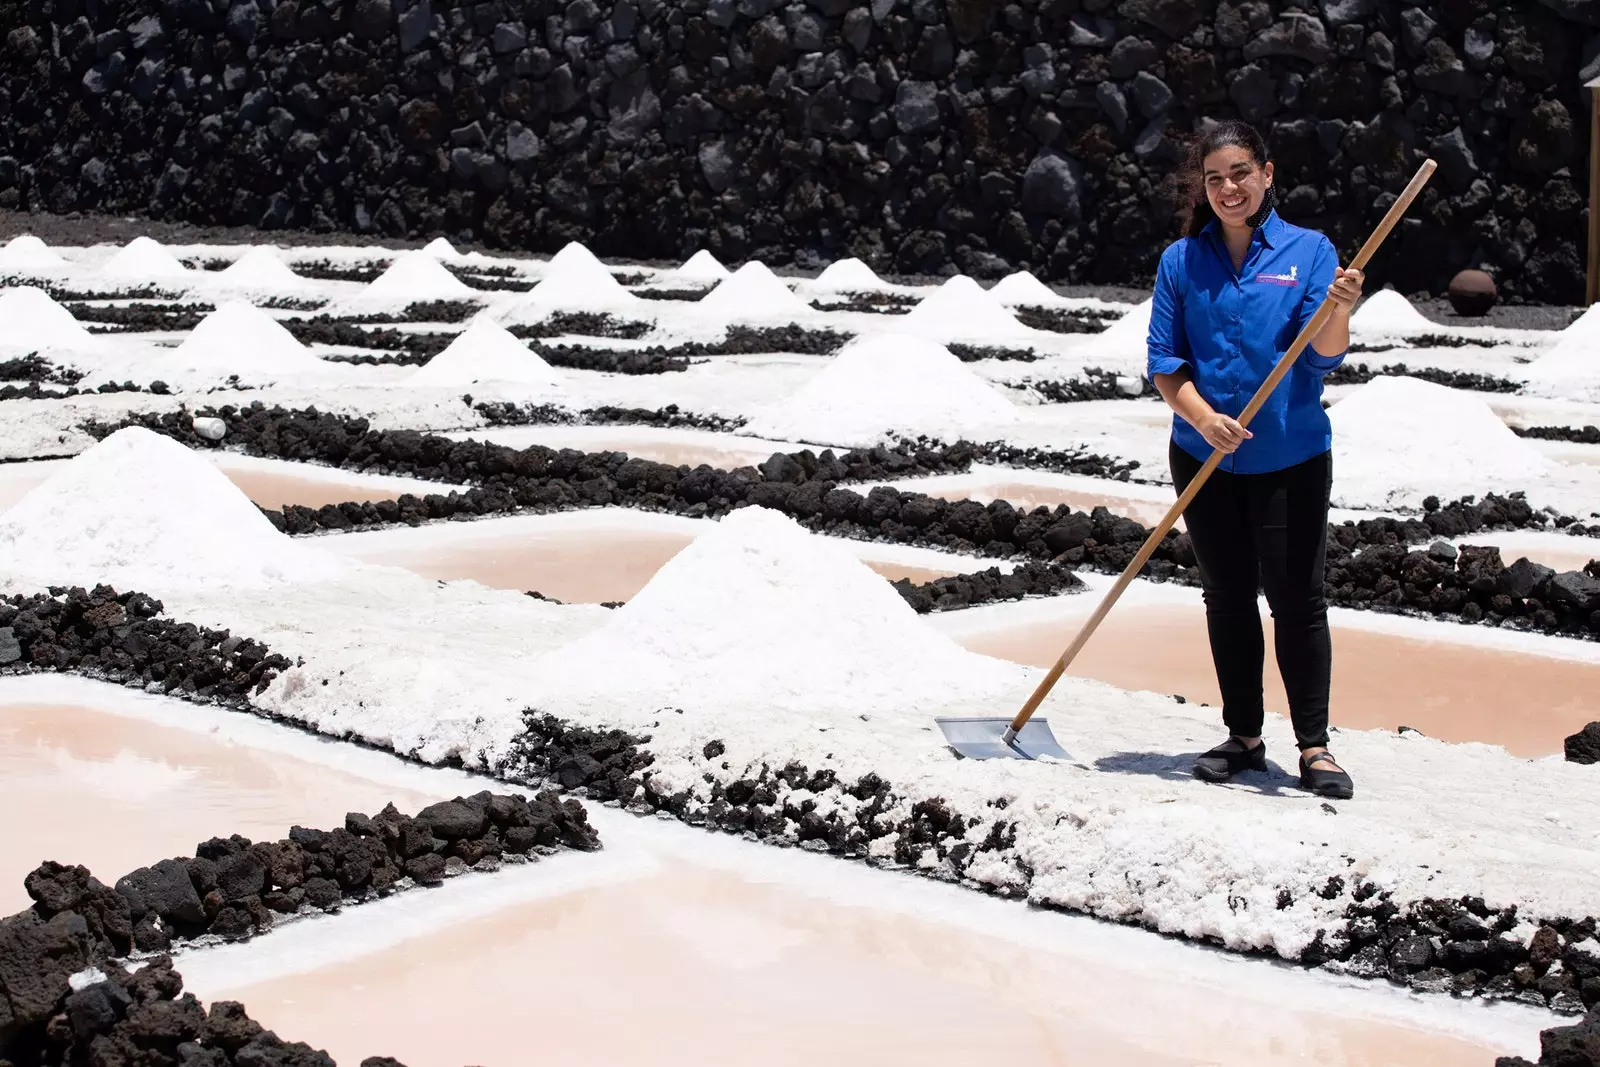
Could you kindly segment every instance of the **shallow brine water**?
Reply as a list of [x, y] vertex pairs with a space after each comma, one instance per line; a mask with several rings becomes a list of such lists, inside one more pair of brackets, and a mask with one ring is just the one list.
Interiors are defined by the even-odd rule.
[[[1600, 664], [1516, 652], [1468, 643], [1421, 639], [1342, 626], [1335, 619], [1331, 722], [1350, 729], [1395, 729], [1404, 725], [1444, 741], [1497, 743], [1516, 755], [1533, 757], [1561, 753], [1563, 738], [1600, 717]], [[1177, 694], [1219, 707], [1221, 703], [1201, 604], [1174, 603], [1155, 605], [1121, 605], [1109, 615], [1073, 663], [1070, 673], [1130, 689]], [[970, 650], [1036, 666], [1047, 666], [1063, 653], [1098, 596], [1085, 593], [1082, 613], [1044, 623], [1001, 626], [957, 638]], [[1273, 657], [1271, 620], [1264, 619], [1267, 656], [1263, 684], [1269, 711], [1286, 712], [1286, 699]]]

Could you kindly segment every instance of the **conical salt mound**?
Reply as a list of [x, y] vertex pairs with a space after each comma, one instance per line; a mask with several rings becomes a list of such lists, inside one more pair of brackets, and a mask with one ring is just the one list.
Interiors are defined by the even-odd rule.
[[607, 267], [580, 243], [571, 241], [545, 264], [539, 283], [508, 312], [507, 319], [514, 324], [538, 322], [555, 312], [604, 312], [636, 307], [642, 301], [618, 282]]
[[1030, 272], [1018, 271], [1002, 279], [989, 292], [994, 299], [1006, 306], [1049, 306], [1066, 302], [1057, 294]]
[[817, 375], [790, 396], [756, 414], [745, 430], [757, 436], [843, 446], [867, 446], [878, 443], [891, 431], [954, 438], [992, 432], [1018, 418], [1015, 406], [941, 344], [913, 336], [883, 334], [861, 338], [844, 347]]
[[344, 308], [355, 309], [401, 308], [411, 303], [472, 298], [475, 292], [443, 266], [434, 256], [422, 251], [411, 251], [402, 254], [381, 274], [356, 295], [341, 304]]
[[637, 708], [671, 706], [700, 709], [749, 707], [765, 713], [848, 709], [852, 716], [879, 711], [920, 713], [929, 700], [943, 704], [956, 694], [990, 693], [1020, 676], [1015, 668], [966, 651], [922, 621], [887, 582], [833, 540], [808, 533], [777, 511], [752, 506], [732, 512], [671, 559], [603, 628], [553, 653], [541, 668], [550, 691], [540, 693], [543, 708], [588, 701]]
[[437, 237], [422, 248], [421, 252], [442, 260], [448, 260], [460, 258], [460, 254], [454, 246], [444, 237]]
[[1528, 367], [1525, 373], [1529, 381], [1558, 386], [1566, 382], [1581, 383], [1600, 383], [1600, 303], [1588, 308], [1579, 318], [1558, 333], [1555, 344]]
[[1555, 464], [1527, 442], [1515, 435], [1481, 399], [1467, 393], [1408, 377], [1380, 376], [1350, 393], [1328, 410], [1333, 429], [1336, 500], [1350, 507], [1419, 507], [1429, 494], [1448, 499], [1493, 491], [1505, 492], [1534, 488], [1557, 469]]
[[1148, 360], [1148, 341], [1153, 305], [1152, 300], [1147, 300], [1134, 307], [1100, 333], [1088, 336], [1075, 350], [1074, 354], [1092, 366], [1108, 370], [1144, 375]]
[[939, 340], [956, 339], [986, 339], [992, 337], [1017, 337], [1033, 333], [993, 296], [970, 277], [958, 275], [949, 279], [917, 304], [895, 327]]
[[100, 340], [87, 332], [71, 313], [42, 290], [29, 286], [0, 290], [0, 350], [81, 350], [100, 346]]
[[244, 301], [236, 300], [222, 304], [200, 322], [179, 347], [145, 361], [140, 368], [170, 384], [187, 387], [218, 383], [236, 375], [242, 384], [259, 385], [305, 379], [335, 380], [352, 376], [354, 370], [318, 359], [267, 313]]
[[165, 591], [324, 580], [345, 571], [347, 564], [278, 532], [261, 512], [209, 459], [166, 437], [138, 427], [121, 429], [73, 460], [0, 516], [0, 572], [16, 586], [51, 583], [91, 586], [100, 583], [162, 595]]
[[230, 266], [205, 279], [208, 284], [218, 288], [265, 292], [299, 292], [314, 289], [312, 283], [298, 275], [269, 248], [252, 248]]
[[1403, 295], [1393, 289], [1383, 289], [1369, 295], [1351, 316], [1350, 329], [1352, 336], [1367, 338], [1402, 338], [1421, 334], [1441, 332], [1441, 328], [1419, 313]]
[[155, 282], [191, 278], [191, 272], [158, 242], [148, 237], [139, 236], [112, 256], [101, 269], [102, 275], [132, 282]]
[[563, 378], [557, 371], [501, 326], [484, 317], [478, 317], [442, 351], [404, 381], [405, 385], [419, 387], [458, 387], [491, 384], [510, 386], [520, 395], [527, 392], [553, 396], [562, 392]]
[[8, 241], [0, 251], [0, 274], [16, 273], [23, 274], [38, 271], [46, 272], [60, 270], [66, 266], [66, 261], [38, 237], [31, 235], [20, 235]]
[[787, 285], [759, 261], [752, 261], [745, 264], [694, 305], [700, 310], [731, 320], [784, 318], [810, 313], [810, 307], [791, 291]]
[[817, 277], [808, 283], [809, 287], [819, 291], [840, 292], [870, 292], [886, 288], [885, 284], [866, 263], [856, 258], [848, 258], [831, 264], [822, 270]]
[[681, 279], [700, 282], [716, 282], [728, 277], [731, 272], [711, 252], [701, 249], [681, 265], [674, 274]]

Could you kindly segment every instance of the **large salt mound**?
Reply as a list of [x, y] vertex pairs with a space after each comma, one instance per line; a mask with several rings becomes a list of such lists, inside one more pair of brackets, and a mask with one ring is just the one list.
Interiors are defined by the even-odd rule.
[[457, 387], [490, 384], [509, 386], [521, 400], [529, 393], [551, 398], [562, 391], [563, 379], [559, 373], [504, 328], [480, 315], [446, 347], [402, 383], [416, 387]]
[[872, 292], [886, 288], [885, 284], [866, 263], [856, 258], [848, 258], [831, 264], [822, 270], [816, 278], [807, 283], [808, 287], [818, 291], [841, 292]]
[[42, 290], [29, 286], [0, 290], [0, 350], [84, 350], [102, 347], [99, 339], [88, 333], [69, 311]]
[[358, 293], [341, 303], [341, 307], [351, 310], [364, 309], [400, 309], [412, 303], [473, 298], [477, 293], [447, 270], [433, 255], [423, 251], [411, 251], [402, 254], [381, 274]]
[[1448, 499], [1470, 494], [1537, 489], [1542, 481], [1560, 473], [1560, 467], [1510, 430], [1483, 401], [1469, 394], [1409, 377], [1380, 376], [1334, 404], [1328, 412], [1334, 429], [1334, 501], [1348, 507], [1419, 507], [1429, 494]]
[[1064, 303], [1065, 299], [1052, 290], [1030, 272], [1019, 271], [1006, 276], [988, 291], [993, 299], [1006, 306], [1049, 306]]
[[259, 292], [301, 292], [316, 288], [311, 282], [297, 274], [269, 248], [252, 248], [230, 266], [203, 279], [206, 284], [214, 288]]
[[28, 273], [36, 271], [55, 271], [66, 267], [66, 262], [41, 239], [32, 235], [20, 235], [8, 241], [0, 251], [0, 273]]
[[757, 413], [745, 431], [760, 437], [805, 441], [844, 446], [866, 446], [880, 442], [891, 430], [951, 438], [988, 432], [1017, 420], [1017, 408], [941, 344], [913, 336], [883, 334], [860, 338], [846, 346], [823, 370], [790, 396]]
[[1018, 321], [1009, 309], [970, 277], [958, 275], [949, 279], [922, 300], [896, 324], [896, 329], [939, 340], [966, 340], [1013, 339], [1033, 336], [1035, 332]]
[[853, 711], [919, 713], [926, 701], [994, 691], [1019, 677], [1016, 668], [966, 651], [922, 621], [887, 582], [836, 542], [807, 532], [779, 512], [750, 506], [733, 512], [672, 558], [603, 628], [549, 655], [540, 670], [550, 688], [537, 696], [554, 712], [566, 702], [641, 707], [752, 708], [766, 714], [846, 707]]
[[1554, 345], [1528, 367], [1524, 374], [1530, 382], [1554, 386], [1570, 383], [1576, 385], [1600, 384], [1600, 304], [1590, 307], [1575, 321], [1560, 332]]
[[165, 591], [325, 580], [346, 571], [348, 564], [278, 532], [260, 511], [210, 460], [170, 439], [139, 427], [121, 429], [73, 460], [0, 516], [0, 573], [17, 588], [51, 583], [90, 586], [100, 583], [162, 595]]
[[1148, 340], [1153, 304], [1150, 299], [1135, 306], [1103, 331], [1090, 336], [1074, 350], [1074, 354], [1090, 366], [1142, 375], [1146, 372], [1148, 356]]
[[569, 242], [547, 263], [536, 286], [508, 310], [507, 319], [514, 324], [538, 322], [555, 312], [603, 312], [635, 307], [643, 301], [619, 283], [610, 270], [581, 243]]
[[143, 380], [159, 379], [181, 389], [216, 386], [236, 377], [240, 385], [260, 385], [275, 383], [327, 383], [351, 379], [356, 372], [351, 368], [319, 360], [269, 314], [242, 300], [225, 302], [205, 317], [178, 348], [158, 352], [107, 371], [115, 381], [131, 376]]
[[106, 276], [133, 282], [152, 282], [191, 278], [191, 272], [157, 241], [145, 236], [139, 236], [112, 256], [101, 268], [101, 273]]
[[1403, 295], [1393, 289], [1383, 289], [1373, 293], [1364, 300], [1351, 317], [1350, 330], [1352, 337], [1364, 339], [1403, 338], [1424, 334], [1441, 332], [1441, 327], [1427, 319], [1411, 305]]
[[746, 263], [695, 304], [695, 308], [731, 321], [786, 318], [809, 313], [812, 309], [789, 289], [787, 285], [758, 260]]
[[728, 277], [731, 272], [713, 254], [706, 250], [700, 250], [674, 271], [677, 277], [686, 280], [701, 282], [716, 282]]

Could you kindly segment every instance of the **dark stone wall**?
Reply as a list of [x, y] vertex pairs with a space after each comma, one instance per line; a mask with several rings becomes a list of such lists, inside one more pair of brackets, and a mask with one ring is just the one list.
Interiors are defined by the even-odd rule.
[[1439, 158], [1442, 172], [1373, 272], [1408, 291], [1439, 290], [1457, 268], [1485, 266], [1512, 297], [1572, 302], [1582, 293], [1587, 104], [1578, 86], [1600, 18], [1596, 0], [905, 0], [486, 0], [0, 0], [0, 206], [131, 212], [200, 223], [353, 230], [387, 236], [448, 235], [497, 247], [547, 251], [575, 238], [610, 256], [676, 259], [704, 246], [720, 256], [812, 265], [853, 254], [884, 270], [993, 274], [1018, 266], [1073, 282], [1143, 282], [1175, 227], [1175, 169], [1201, 118], [1241, 115], [1264, 126], [1276, 148], [1287, 217], [1329, 231], [1348, 255], [1427, 152]]

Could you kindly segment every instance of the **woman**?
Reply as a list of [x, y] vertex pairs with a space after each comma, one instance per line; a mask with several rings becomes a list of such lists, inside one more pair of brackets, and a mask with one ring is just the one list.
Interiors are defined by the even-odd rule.
[[[1229, 739], [1196, 760], [1194, 774], [1207, 781], [1224, 782], [1240, 771], [1266, 769], [1263, 690], [1264, 638], [1257, 603], [1258, 588], [1264, 589], [1274, 620], [1276, 655], [1300, 752], [1300, 784], [1321, 796], [1349, 798], [1354, 784], [1327, 749], [1332, 651], [1322, 588], [1331, 481], [1331, 425], [1320, 403], [1323, 376], [1340, 364], [1349, 345], [1349, 314], [1361, 294], [1362, 273], [1339, 268], [1335, 248], [1324, 235], [1288, 224], [1275, 213], [1274, 168], [1259, 132], [1243, 122], [1222, 122], [1196, 144], [1185, 176], [1193, 202], [1185, 235], [1162, 255], [1154, 291], [1147, 373], [1175, 414], [1169, 454], [1173, 481], [1181, 494], [1215, 448], [1226, 456], [1184, 513], [1203, 587], [1209, 636]], [[1246, 430], [1235, 419], [1326, 296], [1337, 308]]]

